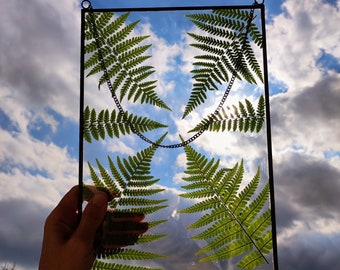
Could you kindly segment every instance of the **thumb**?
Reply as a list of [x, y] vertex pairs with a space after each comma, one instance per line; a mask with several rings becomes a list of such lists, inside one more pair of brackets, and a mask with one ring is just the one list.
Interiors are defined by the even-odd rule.
[[74, 237], [78, 239], [85, 244], [92, 247], [95, 239], [96, 233], [103, 221], [105, 216], [108, 204], [108, 199], [107, 195], [103, 192], [96, 192], [86, 207], [83, 213], [82, 212], [82, 217], [79, 225], [74, 235]]

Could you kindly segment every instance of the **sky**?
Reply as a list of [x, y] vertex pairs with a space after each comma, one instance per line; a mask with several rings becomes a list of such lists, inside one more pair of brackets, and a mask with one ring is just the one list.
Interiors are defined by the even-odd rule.
[[[18, 269], [37, 269], [41, 245], [44, 220], [66, 191], [78, 182], [79, 62], [80, 26], [80, 1], [72, 0], [49, 1], [31, 0], [29, 6], [24, 0], [2, 1], [0, 32], [0, 144], [0, 265], [15, 263]], [[340, 238], [340, 202], [338, 198], [340, 193], [340, 34], [338, 28], [340, 22], [339, 1], [282, 0], [265, 2], [267, 19], [266, 26], [270, 88], [270, 99], [279, 264], [281, 269], [289, 270], [316, 269], [339, 270]], [[169, 123], [168, 142], [178, 142], [178, 133], [183, 134], [205, 114], [215, 106], [223, 91], [217, 91], [213, 100], [204, 107], [200, 108], [184, 120], [180, 120], [184, 104], [188, 97], [188, 90], [178, 95], [178, 89], [186, 88], [190, 70], [189, 59], [193, 53], [184, 46], [188, 37], [181, 32], [162, 34], [161, 28], [153, 25], [154, 18], [146, 14], [137, 30], [141, 33], [152, 33], [152, 63], [158, 71], [158, 93], [174, 109], [166, 118], [163, 113], [153, 117]], [[198, 151], [221, 157], [222, 165], [229, 166], [245, 155], [250, 176], [258, 163], [264, 160], [265, 135], [228, 134], [225, 140], [213, 133], [206, 133], [193, 144]], [[160, 185], [168, 187], [163, 196], [169, 200], [169, 210], [161, 214], [170, 220], [165, 230], [172, 230], [179, 239], [187, 234], [184, 224], [191, 218], [176, 215], [174, 211], [188, 203], [178, 198], [182, 181], [185, 159], [183, 152], [179, 149], [172, 151], [160, 150], [156, 156], [154, 175], [164, 177]], [[247, 1], [142, 1], [102, 1], [93, 1], [94, 7], [124, 7], [196, 5], [252, 4]], [[109, 140], [98, 145], [113, 155], [132, 155], [147, 146], [134, 136], [127, 136], [118, 142]], [[113, 106], [105, 87], [98, 93], [94, 79], [90, 78], [86, 81], [86, 98], [96, 106]], [[251, 87], [237, 82], [228, 100], [230, 104], [245, 97], [255, 100], [261, 91], [261, 87]], [[174, 262], [169, 260], [163, 264], [163, 268], [185, 269], [187, 260], [195, 261], [182, 250]], [[182, 247], [165, 240], [162, 244], [175, 250], [197, 248], [194, 243], [188, 241]], [[123, 103], [127, 108], [138, 112], [139, 108], [134, 105]], [[206, 269], [219, 269], [216, 265], [210, 264]], [[165, 22], [172, 26], [177, 24], [174, 20]], [[96, 95], [104, 98], [93, 99]]]

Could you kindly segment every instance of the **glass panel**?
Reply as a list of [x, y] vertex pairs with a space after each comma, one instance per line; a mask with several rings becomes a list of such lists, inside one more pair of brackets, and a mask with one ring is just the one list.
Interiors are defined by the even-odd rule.
[[[272, 269], [271, 224], [269, 205], [267, 147], [262, 59], [260, 10], [226, 9], [125, 11], [117, 10], [112, 13], [100, 11], [86, 12], [85, 43], [84, 120], [83, 124], [84, 140], [83, 183], [105, 187], [116, 195], [110, 205], [111, 210], [104, 224], [98, 251], [103, 258], [110, 253], [111, 259], [101, 259], [95, 263], [100, 270], [101, 262], [169, 269], [237, 269], [251, 265], [251, 261], [259, 262], [260, 266], [255, 269]], [[92, 192], [84, 188], [87, 195]]]

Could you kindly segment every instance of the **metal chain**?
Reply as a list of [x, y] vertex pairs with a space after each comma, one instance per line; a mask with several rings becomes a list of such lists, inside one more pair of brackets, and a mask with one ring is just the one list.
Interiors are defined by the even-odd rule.
[[[136, 129], [134, 125], [126, 118], [125, 112], [113, 88], [104, 59], [101, 49], [98, 32], [96, 25], [91, 2], [88, 0], [84, 0], [81, 5], [84, 8], [90, 10], [90, 22], [92, 26], [92, 32], [95, 39], [97, 50], [98, 56], [105, 79], [110, 92], [119, 112], [122, 116], [124, 122], [128, 124], [132, 132], [138, 136], [144, 141], [157, 147], [164, 148], [178, 148], [183, 147], [193, 142], [205, 132], [213, 121], [213, 117], [210, 117], [208, 122], [196, 133], [188, 139], [180, 143], [164, 145], [165, 144], [159, 144], [151, 140], [144, 135]], [[240, 55], [236, 66], [229, 83], [221, 100], [218, 106], [214, 112], [215, 115], [217, 115], [225, 102], [236, 79], [237, 73], [242, 61], [241, 59], [242, 55]], [[242, 43], [241, 53], [245, 49], [247, 38], [252, 20], [253, 20], [254, 8], [252, 8], [250, 14], [245, 31], [243, 45]], [[255, 1], [254, 5], [258, 3]]]

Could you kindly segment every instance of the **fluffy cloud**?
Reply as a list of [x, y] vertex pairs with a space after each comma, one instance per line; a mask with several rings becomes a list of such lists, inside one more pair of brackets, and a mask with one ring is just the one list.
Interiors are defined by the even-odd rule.
[[274, 18], [272, 23], [267, 26], [268, 36], [268, 52], [271, 74], [278, 80], [286, 84], [291, 91], [299, 91], [303, 88], [313, 85], [322, 78], [322, 70], [319, 69], [316, 61], [320, 56], [322, 49], [338, 58], [340, 57], [339, 44], [339, 35], [333, 34], [338, 32], [337, 25], [340, 23], [339, 10], [325, 1], [309, 1], [301, 0], [297, 1], [289, 0], [283, 3], [282, 8], [283, 12]]
[[173, 80], [165, 80], [164, 76], [169, 72], [173, 71], [175, 68], [175, 58], [180, 54], [181, 50], [180, 46], [176, 43], [170, 44], [163, 38], [157, 36], [154, 32], [150, 23], [145, 23], [144, 20], [137, 31], [137, 35], [151, 35], [146, 41], [147, 44], [153, 44], [149, 52], [152, 56], [147, 64], [149, 64], [157, 69], [157, 72], [155, 77], [159, 80], [157, 89], [157, 93], [161, 96], [165, 96], [167, 92], [168, 92], [174, 89], [175, 83]]
[[[274, 125], [273, 128], [273, 134], [275, 137], [275, 145], [278, 150], [292, 145], [302, 148], [309, 153], [319, 154], [325, 151], [331, 151], [335, 149], [340, 149], [340, 143], [338, 139], [340, 136], [340, 127], [339, 120], [340, 110], [338, 105], [340, 101], [340, 93], [339, 89], [340, 77], [338, 73], [320, 80], [314, 85], [305, 88], [297, 92], [291, 92], [274, 96], [271, 103], [273, 110], [272, 117]], [[308, 134], [308, 140], [306, 140], [306, 134]]]
[[7, 53], [2, 56], [0, 61], [1, 71], [0, 87], [8, 87], [11, 92], [11, 98], [15, 99], [24, 107], [30, 110], [38, 110], [50, 107], [64, 116], [76, 119], [77, 111], [74, 105], [77, 101], [79, 89], [77, 72], [79, 55], [78, 51], [79, 37], [79, 12], [75, 9], [77, 1], [64, 1], [48, 3], [44, 1], [36, 0], [27, 5], [26, 1], [14, 1], [3, 3], [1, 16], [3, 20], [0, 29], [2, 35], [0, 46]]

